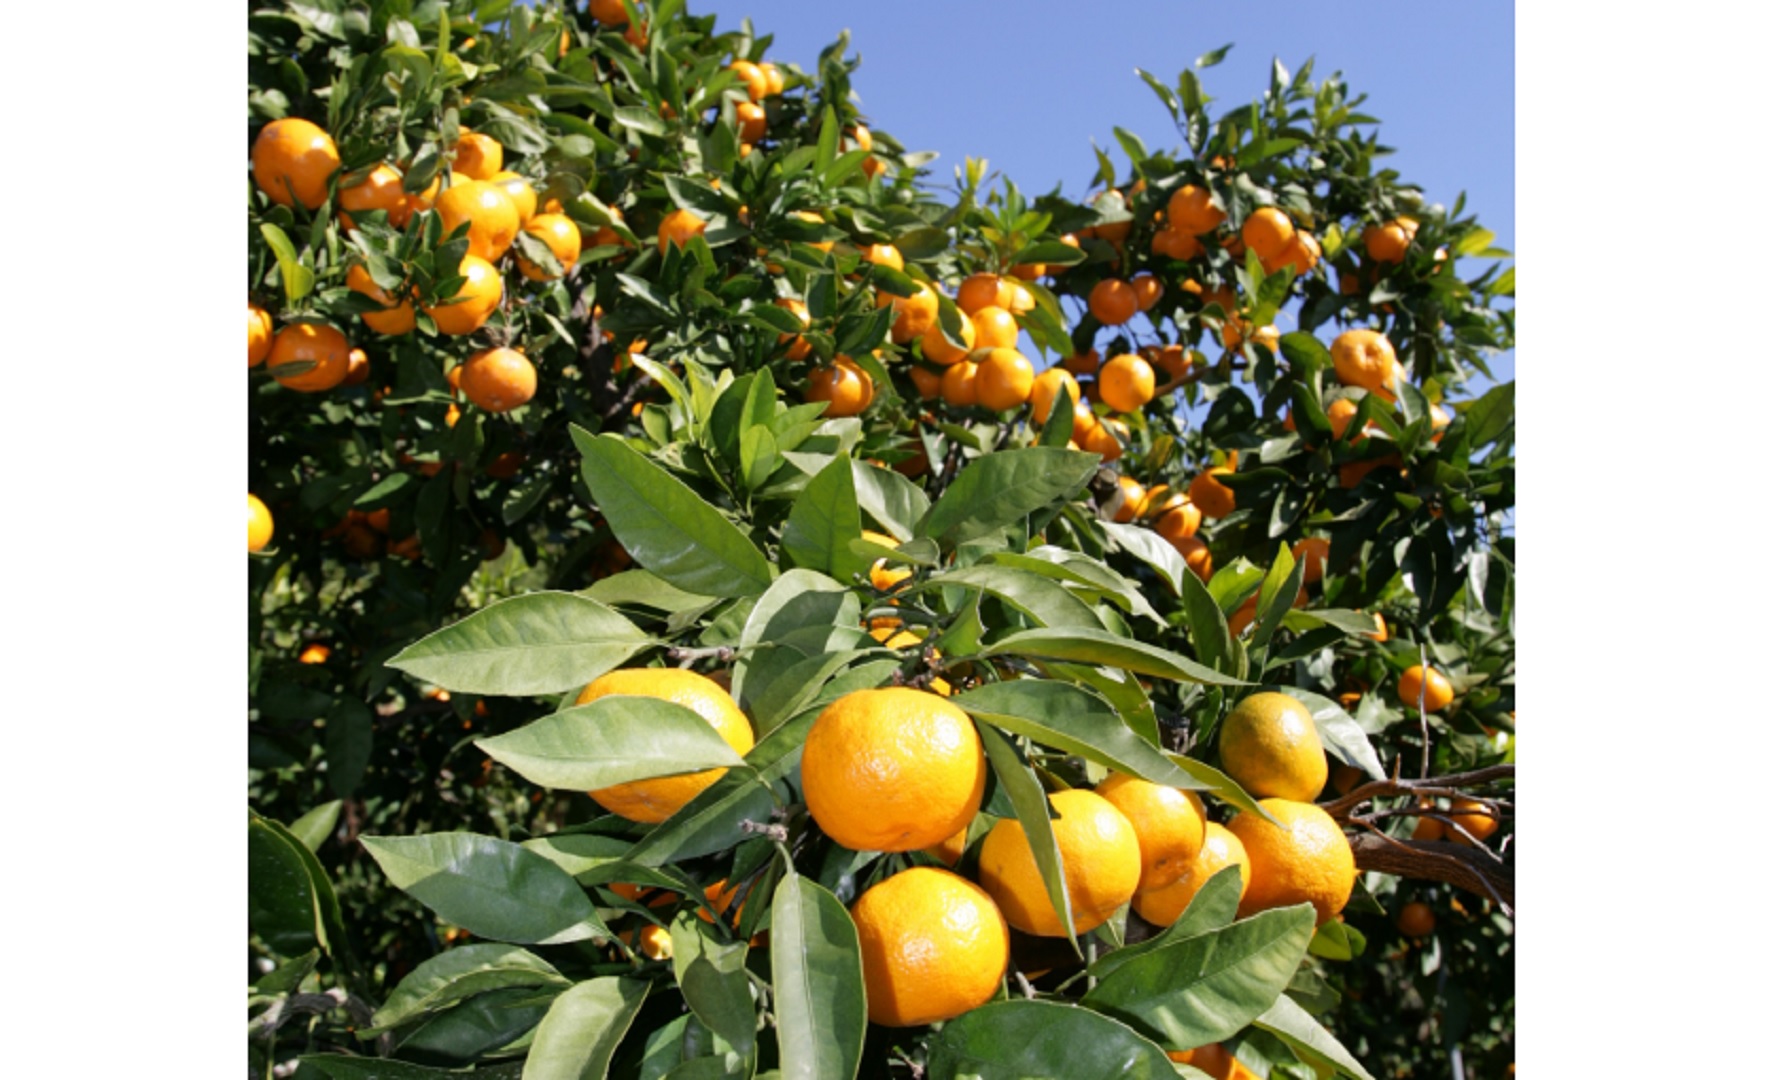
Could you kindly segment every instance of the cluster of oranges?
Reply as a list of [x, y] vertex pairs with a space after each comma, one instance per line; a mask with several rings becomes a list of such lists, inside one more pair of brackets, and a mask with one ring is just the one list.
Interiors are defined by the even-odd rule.
[[[872, 1021], [888, 1026], [910, 1026], [948, 1019], [992, 999], [1008, 967], [1010, 928], [1036, 936], [1065, 936], [1020, 822], [1002, 818], [979, 843], [977, 882], [956, 873], [986, 786], [986, 759], [974, 720], [943, 695], [903, 686], [848, 692], [825, 707], [807, 733], [800, 768], [803, 796], [812, 819], [829, 838], [853, 851], [929, 854], [944, 866], [917, 865], [873, 886], [852, 905]], [[1069, 788], [1049, 795], [1075, 932], [1088, 933], [1128, 904], [1154, 925], [1170, 925], [1212, 874], [1234, 864], [1241, 874], [1240, 916], [1294, 904], [1312, 904], [1319, 925], [1340, 914], [1356, 877], [1352, 852], [1335, 820], [1313, 803], [1329, 776], [1321, 741], [1306, 707], [1286, 694], [1260, 693], [1248, 697], [1225, 719], [1220, 736], [1221, 763], [1269, 816], [1242, 812], [1225, 825], [1210, 821], [1198, 795], [1117, 773], [1093, 789]], [[649, 668], [614, 671], [592, 682], [577, 699], [579, 705], [612, 693], [659, 697], [692, 709], [739, 753], [753, 747], [753, 729], [722, 684], [682, 669]], [[724, 772], [717, 770], [631, 782], [588, 793], [604, 809], [638, 822], [664, 822]], [[716, 902], [734, 896], [727, 882], [718, 882]], [[894, 631], [879, 627], [877, 636], [898, 648]], [[653, 934], [646, 953], [665, 944]]]

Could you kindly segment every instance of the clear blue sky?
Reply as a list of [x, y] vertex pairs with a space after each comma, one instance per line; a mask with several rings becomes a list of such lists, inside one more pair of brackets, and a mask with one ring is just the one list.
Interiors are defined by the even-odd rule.
[[[1319, 75], [1341, 70], [1351, 91], [1368, 95], [1362, 111], [1381, 119], [1380, 141], [1398, 151], [1386, 161], [1435, 202], [1449, 204], [1464, 190], [1468, 209], [1498, 235], [1497, 245], [1515, 252], [1515, 28], [1513, 3], [1423, 4], [1376, 0], [1353, 2], [1191, 4], [1162, 0], [1123, 0], [1097, 5], [1024, 0], [1008, 5], [971, 2], [811, 3], [794, 0], [689, 0], [689, 11], [718, 14], [719, 29], [733, 28], [747, 15], [758, 33], [775, 35], [769, 57], [812, 68], [821, 49], [847, 28], [864, 63], [852, 79], [863, 111], [910, 149], [940, 152], [931, 170], [946, 181], [965, 156], [985, 157], [1032, 195], [1062, 184], [1068, 194], [1083, 193], [1096, 167], [1090, 141], [1115, 149], [1113, 126], [1126, 127], [1154, 147], [1176, 145], [1177, 131], [1163, 106], [1133, 71], [1141, 66], [1169, 84], [1202, 53], [1232, 42], [1226, 61], [1201, 73], [1204, 90], [1226, 107], [1250, 100], [1265, 88], [1273, 57], [1295, 70], [1310, 56]], [[1499, 380], [1513, 378], [1511, 354], [1493, 366]], [[1128, 163], [1115, 148], [1118, 169]]]

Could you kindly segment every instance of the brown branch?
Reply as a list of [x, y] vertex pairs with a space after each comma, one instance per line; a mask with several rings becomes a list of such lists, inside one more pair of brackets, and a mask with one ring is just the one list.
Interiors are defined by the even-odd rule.
[[1378, 797], [1423, 796], [1466, 797], [1463, 789], [1515, 778], [1515, 765], [1504, 764], [1466, 772], [1422, 780], [1389, 779], [1364, 783], [1339, 799], [1320, 805], [1335, 818], [1343, 818], [1356, 806]]
[[1359, 869], [1452, 884], [1496, 902], [1510, 915], [1514, 911], [1515, 881], [1512, 867], [1483, 852], [1464, 845], [1441, 841], [1398, 841], [1376, 831], [1354, 833], [1349, 839]]

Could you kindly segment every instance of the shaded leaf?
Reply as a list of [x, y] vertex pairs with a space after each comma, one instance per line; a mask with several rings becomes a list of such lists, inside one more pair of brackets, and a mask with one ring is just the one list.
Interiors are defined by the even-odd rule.
[[364, 837], [359, 838], [391, 883], [427, 906], [441, 918], [487, 940], [547, 944], [578, 940], [593, 935], [612, 936], [595, 914], [593, 906], [572, 877], [546, 859], [511, 842], [466, 832], [448, 832], [410, 837]]
[[865, 1036], [867, 1012], [856, 928], [845, 908], [831, 892], [792, 871], [781, 879], [772, 897], [771, 949], [773, 990], [776, 998], [780, 1076], [803, 1080], [831, 1080], [856, 1076]]

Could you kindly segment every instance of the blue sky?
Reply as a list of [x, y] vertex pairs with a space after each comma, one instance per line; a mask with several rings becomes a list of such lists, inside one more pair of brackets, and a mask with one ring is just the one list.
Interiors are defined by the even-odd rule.
[[[1513, 3], [1421, 4], [1374, 0], [1355, 2], [1199, 4], [1126, 0], [1100, 5], [1024, 0], [1008, 5], [967, 2], [812, 3], [777, 0], [689, 0], [690, 11], [717, 14], [720, 30], [750, 16], [758, 33], [775, 35], [769, 57], [812, 68], [821, 49], [847, 28], [864, 63], [852, 79], [863, 110], [909, 149], [940, 152], [931, 170], [946, 181], [965, 156], [985, 157], [1032, 195], [1061, 183], [1068, 194], [1083, 193], [1096, 167], [1090, 141], [1114, 148], [1113, 126], [1126, 127], [1154, 147], [1174, 145], [1178, 135], [1167, 112], [1133, 70], [1142, 67], [1169, 84], [1202, 53], [1232, 42], [1226, 61], [1201, 73], [1204, 90], [1227, 107], [1249, 100], [1264, 89], [1275, 56], [1292, 70], [1313, 56], [1317, 74], [1341, 71], [1351, 91], [1368, 95], [1362, 110], [1380, 119], [1381, 142], [1398, 150], [1386, 161], [1434, 201], [1449, 204], [1464, 190], [1468, 209], [1498, 235], [1497, 245], [1519, 254], [1515, 232], [1515, 31]], [[1493, 366], [1499, 380], [1513, 378], [1511, 354]], [[1119, 148], [1112, 157], [1126, 171]]]

